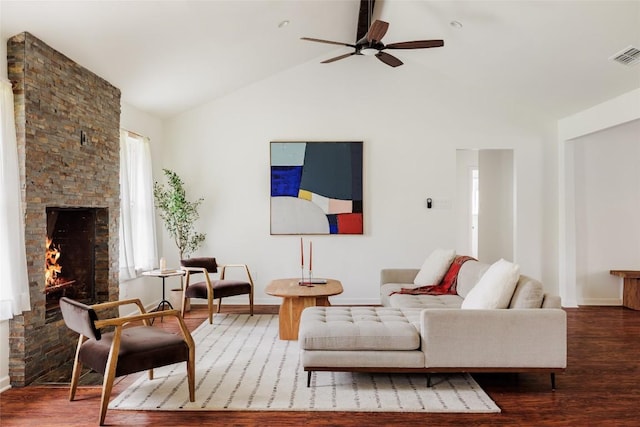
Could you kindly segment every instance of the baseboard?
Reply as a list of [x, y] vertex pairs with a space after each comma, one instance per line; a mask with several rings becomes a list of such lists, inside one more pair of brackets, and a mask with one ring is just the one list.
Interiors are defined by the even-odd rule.
[[0, 393], [1, 393], [11, 388], [10, 379], [10, 377], [8, 376], [4, 376], [6, 377], [0, 378]]
[[623, 306], [623, 301], [618, 298], [588, 298], [590, 299], [585, 299], [578, 305], [593, 306]]
[[[380, 305], [380, 298], [340, 298], [336, 296], [330, 298], [331, 304], [339, 306], [354, 305], [364, 305], [368, 306], [373, 305]], [[266, 297], [264, 298], [254, 298], [254, 305], [279, 305], [283, 302], [281, 298]], [[229, 297], [223, 299], [223, 305], [244, 305], [248, 304], [247, 297], [245, 296], [238, 297]], [[191, 305], [205, 305], [207, 304], [206, 300], [191, 298]]]
[[[380, 305], [380, 298], [341, 298], [338, 296], [329, 297], [329, 298], [332, 305], [342, 306], [353, 305], [368, 305], [366, 306], [375, 305]], [[282, 301], [280, 298], [276, 299], [272, 298], [262, 298], [254, 300], [254, 304], [259, 305], [280, 305]], [[244, 301], [240, 300], [237, 300], [237, 304], [246, 304], [246, 298]], [[228, 298], [229, 303], [232, 303], [231, 298]], [[223, 304], [227, 302], [226, 298], [223, 303]]]

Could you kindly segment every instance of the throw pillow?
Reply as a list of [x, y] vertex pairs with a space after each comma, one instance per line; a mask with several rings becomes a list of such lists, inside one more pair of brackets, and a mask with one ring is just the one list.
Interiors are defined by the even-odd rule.
[[455, 257], [455, 250], [449, 249], [435, 249], [425, 261], [414, 280], [415, 287], [439, 284], [449, 268]]
[[519, 278], [519, 266], [503, 259], [493, 263], [468, 294], [462, 303], [461, 308], [466, 309], [503, 309], [508, 307], [516, 285]]

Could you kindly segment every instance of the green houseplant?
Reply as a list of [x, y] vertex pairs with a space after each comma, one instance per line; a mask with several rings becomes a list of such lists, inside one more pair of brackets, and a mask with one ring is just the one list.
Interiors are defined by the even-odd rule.
[[198, 208], [204, 199], [200, 198], [192, 202], [187, 199], [183, 181], [176, 173], [168, 169], [162, 169], [168, 182], [167, 186], [161, 184], [157, 182], [154, 183], [154, 194], [155, 204], [169, 234], [174, 240], [179, 252], [180, 259], [183, 259], [198, 249], [204, 242], [206, 235], [196, 231], [194, 223], [199, 217]]

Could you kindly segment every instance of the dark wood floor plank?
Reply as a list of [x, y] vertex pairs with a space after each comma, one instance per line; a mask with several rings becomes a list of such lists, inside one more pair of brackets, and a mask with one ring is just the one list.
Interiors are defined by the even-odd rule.
[[[427, 425], [438, 426], [454, 425], [477, 426], [568, 426], [589, 425], [638, 426], [640, 421], [640, 312], [618, 307], [583, 307], [579, 309], [568, 309], [568, 367], [565, 373], [557, 375], [557, 390], [552, 393], [548, 375], [534, 374], [475, 374], [474, 378], [502, 409], [502, 414], [446, 414], [319, 412], [206, 412], [124, 411], [108, 410], [106, 420], [107, 425], [132, 426], [234, 425], [241, 426], [379, 426], [388, 425], [421, 426]], [[67, 401], [68, 386], [47, 386], [14, 388], [0, 394], [0, 426], [84, 426], [97, 424], [101, 387], [80, 387], [74, 402]], [[206, 309], [196, 307], [185, 317], [189, 328], [193, 330], [206, 319]], [[117, 395], [136, 379], [136, 375], [123, 378], [114, 388], [113, 396]], [[256, 313], [277, 313], [278, 308], [273, 306], [256, 306]], [[245, 307], [223, 306], [223, 312], [245, 312]], [[159, 324], [170, 330], [175, 327], [168, 322]]]

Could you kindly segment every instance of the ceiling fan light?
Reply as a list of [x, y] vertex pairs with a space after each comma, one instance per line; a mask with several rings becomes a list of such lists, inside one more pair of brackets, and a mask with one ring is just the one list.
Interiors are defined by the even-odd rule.
[[378, 49], [377, 49], [370, 47], [365, 47], [360, 50], [361, 55], [362, 54], [368, 56], [374, 56], [379, 52]]

